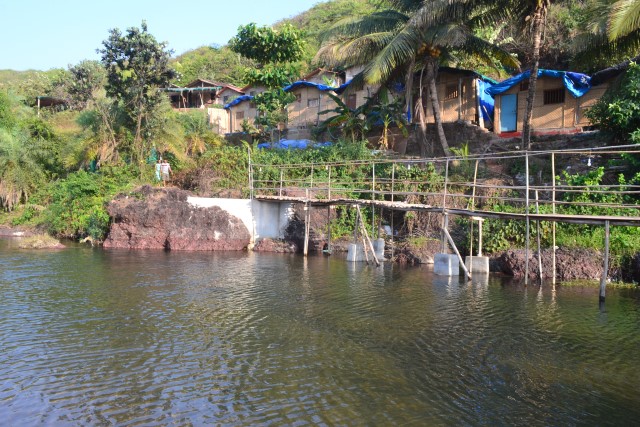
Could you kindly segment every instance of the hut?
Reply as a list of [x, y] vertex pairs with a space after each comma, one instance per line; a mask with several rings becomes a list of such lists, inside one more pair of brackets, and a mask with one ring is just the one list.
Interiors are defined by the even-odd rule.
[[[476, 124], [484, 128], [493, 128], [493, 98], [485, 93], [486, 89], [498, 82], [474, 71], [447, 67], [441, 67], [436, 78], [437, 97], [443, 123], [462, 121]], [[428, 97], [424, 95], [423, 102], [426, 114], [427, 123], [434, 123], [433, 109]], [[419, 84], [415, 84], [414, 88], [419, 88]]]
[[[557, 134], [581, 132], [586, 127], [591, 125], [583, 113], [596, 102], [606, 90], [607, 86], [606, 82], [592, 89], [590, 77], [584, 74], [574, 72], [539, 69], [532, 115], [532, 133], [537, 135], [544, 134]], [[530, 70], [487, 88], [485, 92], [495, 98], [494, 132], [502, 136], [521, 136], [528, 94]]]

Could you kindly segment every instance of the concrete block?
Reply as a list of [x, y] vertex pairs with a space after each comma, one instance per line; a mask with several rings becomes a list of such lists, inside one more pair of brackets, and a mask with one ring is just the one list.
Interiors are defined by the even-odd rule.
[[434, 261], [434, 274], [438, 275], [447, 276], [458, 276], [460, 272], [459, 260], [455, 254], [441, 254], [435, 254]]
[[363, 245], [360, 243], [355, 244], [349, 244], [348, 248], [347, 257], [347, 261], [352, 262], [364, 262], [365, 258], [363, 249]]
[[465, 259], [465, 265], [468, 270], [472, 273], [489, 273], [489, 258], [484, 256], [466, 256]]
[[375, 254], [377, 258], [380, 262], [384, 261], [384, 257], [385, 241], [383, 238], [379, 238], [375, 240], [374, 239], [373, 243]]

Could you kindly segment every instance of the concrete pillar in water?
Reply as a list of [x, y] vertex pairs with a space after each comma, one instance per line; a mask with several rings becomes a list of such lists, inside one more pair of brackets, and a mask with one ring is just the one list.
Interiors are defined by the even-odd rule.
[[448, 254], [440, 253], [434, 255], [434, 274], [438, 275], [447, 276], [459, 276], [460, 262], [455, 254]]
[[353, 243], [348, 245], [347, 261], [352, 262], [364, 262], [365, 260], [363, 245], [360, 243]]
[[465, 265], [471, 273], [489, 273], [489, 258], [484, 256], [466, 256], [465, 259]]
[[374, 239], [373, 244], [374, 248], [376, 257], [379, 261], [384, 261], [384, 257], [385, 241], [383, 238], [379, 238], [375, 240]]

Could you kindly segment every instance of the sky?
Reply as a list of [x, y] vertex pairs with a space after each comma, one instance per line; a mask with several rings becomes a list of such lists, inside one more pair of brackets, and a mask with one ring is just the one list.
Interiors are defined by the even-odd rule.
[[143, 20], [147, 21], [148, 30], [159, 42], [166, 42], [176, 56], [189, 50], [212, 44], [223, 45], [236, 34], [238, 26], [254, 22], [260, 25], [269, 25], [309, 9], [322, 0], [183, 0], [179, 1], [157, 0], [0, 0], [0, 15], [2, 19], [0, 26], [0, 70], [7, 69], [22, 71], [31, 69], [44, 71], [54, 68], [66, 68], [85, 59], [99, 60], [96, 50], [102, 47], [102, 41], [108, 38], [109, 29], [119, 28], [123, 32], [130, 27], [139, 27]]

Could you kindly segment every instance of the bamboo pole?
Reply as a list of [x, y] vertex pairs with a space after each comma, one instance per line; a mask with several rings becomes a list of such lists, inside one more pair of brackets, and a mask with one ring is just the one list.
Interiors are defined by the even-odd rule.
[[[368, 245], [372, 253], [372, 256], [377, 266], [380, 266], [380, 263], [375, 253], [375, 250], [367, 232], [365, 224], [362, 218], [361, 210], [359, 205], [357, 205], [357, 211], [360, 218], [360, 223], [362, 228], [363, 238], [363, 244], [366, 244], [365, 241], [368, 242]], [[365, 250], [365, 255], [366, 253], [366, 248]]]
[[305, 235], [303, 252], [305, 257], [308, 255], [308, 248], [310, 228], [310, 209], [308, 199], [309, 191], [310, 190], [306, 189], [306, 199], [304, 208], [305, 212]]
[[529, 237], [530, 229], [529, 206], [529, 154], [528, 149], [525, 153], [525, 176], [526, 184], [525, 182], [526, 194], [525, 198], [526, 200], [526, 233], [525, 256], [525, 286], [528, 285], [529, 267], [529, 257], [530, 235]]
[[[470, 207], [468, 203], [468, 206], [472, 212], [475, 210], [475, 197], [477, 181], [477, 176], [479, 161], [480, 160], [476, 159], [475, 164], [474, 178], [472, 192], [472, 197], [470, 201]], [[474, 223], [472, 218], [470, 222], [470, 233], [469, 240], [470, 244], [469, 255], [473, 257], [473, 235]], [[481, 235], [480, 234], [479, 238], [481, 242]], [[481, 227], [479, 231], [481, 232]], [[481, 226], [481, 222], [479, 225]]]
[[280, 198], [282, 196], [283, 188], [283, 168], [280, 168], [280, 183], [279, 194]]
[[[448, 181], [449, 161], [447, 158], [445, 166], [445, 177], [443, 193], [442, 216], [443, 214], [442, 223], [442, 229], [445, 230], [448, 226], [448, 217], [446, 213], [446, 207], [447, 187]], [[443, 232], [441, 239], [441, 253], [445, 253], [445, 236]]]
[[331, 166], [328, 166], [328, 200], [331, 200]]
[[[541, 240], [540, 225], [540, 221], [536, 219], [537, 242], [537, 248], [538, 266], [539, 280], [541, 286], [542, 284], [542, 271], [541, 248]], [[536, 214], [539, 214], [539, 196], [537, 188], [535, 191], [535, 200]]]
[[599, 302], [605, 302], [605, 297], [606, 285], [608, 273], [609, 263], [609, 256], [610, 234], [610, 224], [608, 220], [605, 223], [605, 254], [603, 271], [600, 284], [599, 297]]
[[331, 205], [327, 206], [327, 212], [328, 236], [328, 249], [330, 254], [331, 252]]
[[443, 229], [443, 232], [447, 239], [448, 239], [449, 243], [457, 256], [462, 267], [464, 272], [468, 279], [472, 278], [471, 274], [467, 268], [454, 242], [447, 229]]
[[[556, 281], [556, 223], [554, 220], [552, 223], [552, 283], [555, 287]], [[556, 192], [555, 169], [555, 153], [552, 153], [551, 161], [552, 167], [552, 212], [554, 216], [556, 213]]]

